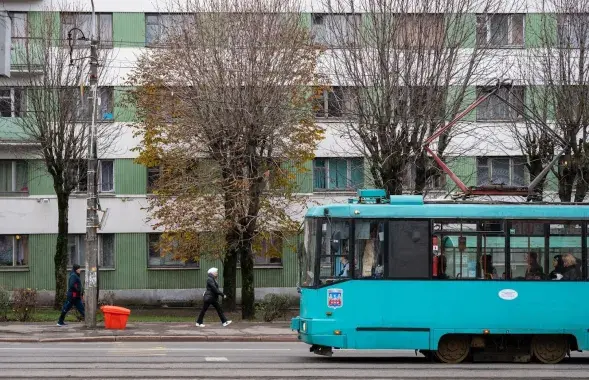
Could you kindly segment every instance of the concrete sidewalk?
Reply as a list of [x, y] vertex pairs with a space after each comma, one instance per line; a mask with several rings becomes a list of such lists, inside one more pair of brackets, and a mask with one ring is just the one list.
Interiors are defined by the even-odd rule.
[[0, 342], [104, 342], [141, 341], [152, 342], [156, 341], [197, 342], [265, 342], [297, 342], [297, 333], [290, 330], [289, 325], [285, 323], [253, 323], [239, 322], [223, 328], [219, 323], [207, 324], [205, 328], [197, 327], [192, 323], [129, 323], [125, 330], [107, 330], [102, 323], [94, 330], [86, 328], [83, 323], [71, 323], [66, 326], [60, 327], [53, 323], [0, 323]]

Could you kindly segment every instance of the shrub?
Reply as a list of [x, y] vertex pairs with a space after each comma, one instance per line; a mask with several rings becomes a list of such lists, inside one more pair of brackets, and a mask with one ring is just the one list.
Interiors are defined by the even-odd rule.
[[38, 295], [36, 290], [28, 288], [27, 289], [19, 288], [14, 291], [12, 307], [18, 321], [25, 322], [30, 320], [34, 314], [36, 310], [38, 299]]
[[258, 310], [260, 313], [263, 320], [267, 322], [270, 322], [278, 318], [284, 317], [287, 310], [292, 306], [296, 304], [297, 298], [289, 295], [275, 294], [267, 294], [264, 298], [258, 305]]
[[8, 318], [8, 314], [11, 308], [10, 300], [10, 296], [9, 292], [2, 288], [0, 288], [0, 321], [7, 321]]

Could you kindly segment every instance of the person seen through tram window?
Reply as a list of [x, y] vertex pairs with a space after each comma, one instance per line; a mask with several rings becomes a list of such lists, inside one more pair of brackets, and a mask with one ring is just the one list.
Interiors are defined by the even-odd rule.
[[348, 259], [344, 256], [343, 255], [340, 259], [341, 267], [342, 268], [338, 276], [341, 277], [348, 277], [349, 275], [349, 263]]
[[538, 253], [531, 251], [527, 256], [526, 260], [528, 264], [525, 275], [525, 279], [532, 280], [539, 280], [543, 278], [543, 268], [538, 262]]
[[555, 255], [553, 259], [553, 267], [554, 269], [550, 272], [549, 277], [549, 278], [554, 280], [558, 280], [562, 279], [565, 269], [562, 255]]
[[438, 259], [438, 263], [437, 272], [438, 270], [437, 277], [439, 279], [449, 279], [450, 277], [446, 274], [447, 266], [447, 260], [445, 256], [446, 255], [440, 255]]
[[494, 268], [492, 255], [490, 254], [483, 254], [482, 256], [481, 254], [480, 262], [481, 270], [483, 273], [483, 278], [486, 279], [497, 279], [498, 277], [496, 269]]
[[577, 280], [581, 277], [577, 265], [577, 261], [573, 255], [569, 253], [564, 256], [563, 259], [564, 267], [564, 271], [562, 280]]

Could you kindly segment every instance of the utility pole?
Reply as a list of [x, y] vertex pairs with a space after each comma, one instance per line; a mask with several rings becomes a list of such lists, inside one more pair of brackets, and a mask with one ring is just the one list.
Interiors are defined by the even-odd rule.
[[91, 129], [88, 135], [87, 184], [86, 256], [85, 271], [85, 285], [86, 289], [85, 294], [86, 306], [85, 325], [89, 328], [95, 328], [98, 302], [98, 235], [97, 233], [99, 222], [98, 216], [97, 173], [98, 162], [97, 157], [96, 120], [98, 73], [98, 45], [96, 29], [96, 18], [93, 0], [91, 0], [92, 6], [90, 42], [90, 65], [91, 107], [92, 111], [91, 120]]

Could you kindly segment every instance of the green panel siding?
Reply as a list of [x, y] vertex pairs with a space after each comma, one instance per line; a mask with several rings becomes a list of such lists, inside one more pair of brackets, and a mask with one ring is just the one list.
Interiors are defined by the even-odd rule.
[[447, 15], [445, 20], [446, 24], [446, 31], [445, 42], [447, 46], [460, 46], [464, 48], [474, 48], [476, 43], [476, 14], [467, 14], [463, 13], [461, 14], [457, 14]]
[[126, 98], [126, 93], [129, 89], [129, 87], [114, 87], [114, 117], [116, 121], [121, 122], [132, 122], [136, 121], [136, 110], [133, 105], [128, 102]]
[[375, 187], [374, 178], [371, 172], [370, 167], [370, 163], [369, 159], [364, 158], [363, 160], [364, 172], [364, 188], [373, 188]]
[[[536, 115], [540, 116], [541, 119], [545, 121], [550, 120], [554, 120], [554, 103], [550, 101], [549, 92], [547, 86], [527, 86], [525, 90], [525, 98], [526, 104], [533, 110]], [[532, 116], [534, 120], [537, 119], [537, 116]]]
[[299, 170], [295, 172], [297, 192], [304, 193], [313, 193], [313, 160], [306, 161], [303, 166], [305, 171]]
[[[446, 163], [451, 170], [462, 180], [467, 187], [474, 186], [476, 185], [476, 157], [451, 157], [446, 159]], [[456, 186], [452, 180], [448, 176], [446, 180], [447, 191], [454, 191], [458, 190]]]
[[122, 13], [113, 13], [113, 42], [115, 47], [136, 47], [136, 48], [145, 46], [145, 13]]
[[526, 47], [531, 48], [539, 48], [545, 46], [551, 46], [555, 44], [557, 36], [557, 20], [556, 15], [552, 14], [534, 13], [526, 14], [525, 23], [526, 24], [525, 31], [525, 39]]
[[28, 244], [29, 250], [29, 271], [13, 271], [0, 269], [0, 287], [11, 290], [17, 288], [35, 288], [41, 290], [54, 290], [54, 257], [56, 241], [56, 234], [45, 234], [43, 235], [29, 235], [29, 240]]
[[46, 167], [44, 162], [40, 160], [28, 160], [28, 181], [29, 195], [54, 195], [55, 193], [53, 183], [53, 179], [47, 171]]
[[[448, 120], [452, 119], [455, 116], [451, 114], [456, 104], [459, 103], [458, 111], [457, 114], [463, 111], [471, 104], [476, 100], [476, 87], [470, 86], [465, 88], [462, 94], [462, 86], [452, 86], [448, 88], [446, 104], [447, 110], [446, 114]], [[475, 109], [465, 116], [462, 120], [465, 121], [476, 121]]]
[[312, 14], [310, 13], [302, 13], [301, 15], [301, 19], [302, 25], [310, 29], [312, 26]]
[[[553, 171], [551, 171], [547, 174], [546, 179], [546, 181], [544, 187], [544, 191], [554, 192], [558, 192], [558, 180], [556, 176]], [[557, 169], [555, 165], [554, 169]]]
[[[222, 268], [221, 262], [217, 260], [202, 260], [200, 269], [181, 270], [175, 269], [147, 269], [147, 235], [143, 233], [124, 233], [115, 235], [115, 271], [101, 271], [99, 276], [100, 288], [104, 290], [127, 289], [179, 289], [202, 288], [206, 283], [207, 269], [213, 266]], [[21, 287], [29, 287], [44, 290], [54, 290], [53, 258], [55, 250], [56, 234], [29, 235], [29, 271], [20, 271], [0, 270], [0, 286], [9, 289]], [[296, 238], [292, 238], [283, 246], [283, 267], [255, 268], [255, 287], [295, 287], [297, 280], [297, 273]], [[238, 287], [241, 287], [241, 275], [238, 269]], [[219, 280], [221, 284], [223, 280], [221, 276]]]
[[4, 117], [0, 117], [0, 140], [21, 140], [25, 138], [22, 127], [18, 123], [18, 119], [14, 118]]
[[114, 171], [115, 179], [115, 194], [133, 195], [146, 194], [147, 176], [147, 169], [142, 165], [135, 163], [134, 159], [128, 158], [130, 159], [116, 159]]

